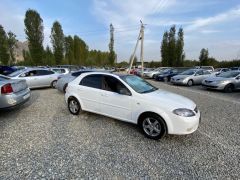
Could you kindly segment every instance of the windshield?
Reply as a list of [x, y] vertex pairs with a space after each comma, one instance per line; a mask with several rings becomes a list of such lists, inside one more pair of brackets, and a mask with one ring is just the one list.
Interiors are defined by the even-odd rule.
[[240, 72], [236, 72], [228, 71], [229, 72], [220, 73], [222, 74], [218, 75], [218, 77], [231, 78], [233, 78], [239, 75], [240, 73]]
[[137, 92], [140, 93], [147, 93], [152, 92], [158, 89], [159, 88], [157, 88], [153, 86], [149, 83], [143, 79], [137, 76], [127, 75], [125, 76], [120, 76], [120, 78], [124, 81], [132, 88]]
[[187, 70], [181, 73], [179, 74], [184, 75], [191, 75], [195, 74], [196, 70]]
[[23, 72], [25, 70], [20, 70], [16, 71], [8, 75], [9, 77], [13, 77], [17, 76]]

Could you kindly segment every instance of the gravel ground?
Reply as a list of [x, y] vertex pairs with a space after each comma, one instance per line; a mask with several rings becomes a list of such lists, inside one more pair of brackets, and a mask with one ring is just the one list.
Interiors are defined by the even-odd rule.
[[102, 177], [111, 179], [116, 178], [134, 178], [138, 177], [147, 178], [182, 179], [239, 179], [240, 171], [240, 141], [239, 137], [240, 131], [240, 105], [238, 100], [240, 93], [236, 93], [234, 97], [220, 94], [220, 93], [201, 91], [201, 93], [193, 88], [189, 89], [182, 87], [175, 87], [161, 83], [155, 82], [151, 82], [159, 87], [188, 97], [196, 102], [202, 113], [202, 121], [198, 130], [191, 135], [179, 136], [168, 135], [162, 139], [158, 141], [151, 140], [144, 137], [136, 126], [109, 118], [86, 112], [78, 116], [70, 115], [64, 102], [64, 95], [53, 89], [47, 89], [33, 90], [31, 100], [21, 107], [11, 111], [5, 112], [0, 112], [0, 179], [69, 179]]

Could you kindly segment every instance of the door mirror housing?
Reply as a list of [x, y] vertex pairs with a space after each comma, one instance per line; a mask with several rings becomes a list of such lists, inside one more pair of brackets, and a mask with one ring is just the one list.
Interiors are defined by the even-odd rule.
[[131, 95], [130, 91], [125, 88], [121, 88], [120, 90], [119, 88], [119, 94], [124, 95], [131, 96]]
[[24, 73], [19, 76], [21, 77], [26, 77], [26, 74]]
[[239, 80], [240, 80], [240, 76], [237, 76], [236, 79]]

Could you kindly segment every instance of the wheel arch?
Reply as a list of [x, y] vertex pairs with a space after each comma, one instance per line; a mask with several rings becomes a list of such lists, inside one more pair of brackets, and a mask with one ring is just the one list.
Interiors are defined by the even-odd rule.
[[153, 114], [159, 116], [163, 121], [165, 125], [166, 129], [166, 134], [168, 134], [168, 131], [169, 127], [166, 121], [163, 117], [164, 116], [162, 116], [159, 114], [155, 112], [151, 111], [144, 111], [146, 112], [142, 112], [138, 117], [137, 121], [137, 125], [140, 126], [140, 124], [143, 119], [143, 117], [149, 114]]

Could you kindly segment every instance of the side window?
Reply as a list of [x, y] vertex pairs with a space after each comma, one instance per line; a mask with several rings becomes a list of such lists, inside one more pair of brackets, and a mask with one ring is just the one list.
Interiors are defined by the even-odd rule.
[[35, 70], [31, 71], [24, 73], [21, 75], [19, 76], [22, 77], [28, 77], [37, 76], [37, 72], [38, 71]]
[[114, 92], [117, 93], [122, 94], [121, 91], [123, 92], [127, 92], [127, 94], [131, 94], [127, 87], [120, 81], [116, 78], [111, 76], [104, 76], [103, 78], [102, 89], [108, 91]]
[[212, 74], [208, 71], [204, 71], [204, 73], [203, 71], [204, 75]]
[[203, 75], [203, 71], [201, 70], [199, 71], [198, 72], [197, 70], [196, 75]]
[[102, 87], [102, 75], [89, 75], [85, 77], [81, 80], [80, 85], [89, 87], [99, 89], [103, 88]]
[[40, 76], [47, 75], [54, 74], [54, 72], [46, 70], [37, 70], [37, 75]]

